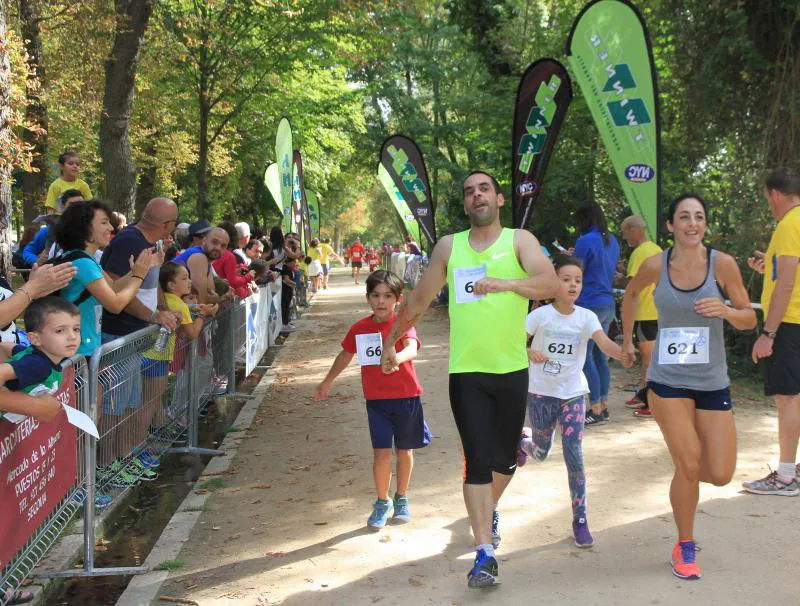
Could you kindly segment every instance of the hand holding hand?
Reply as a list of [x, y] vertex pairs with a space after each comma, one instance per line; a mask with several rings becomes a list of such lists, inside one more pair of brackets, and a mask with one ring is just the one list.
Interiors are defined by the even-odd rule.
[[384, 347], [381, 357], [381, 369], [384, 374], [390, 374], [399, 370], [399, 365], [396, 358], [397, 354], [394, 345], [388, 345]]
[[623, 343], [622, 348], [622, 358], [621, 360], [625, 368], [631, 368], [635, 362], [636, 358], [636, 349], [632, 342], [630, 343]]
[[751, 356], [754, 363], [757, 364], [760, 359], [772, 357], [774, 341], [765, 335], [759, 336], [754, 345]]

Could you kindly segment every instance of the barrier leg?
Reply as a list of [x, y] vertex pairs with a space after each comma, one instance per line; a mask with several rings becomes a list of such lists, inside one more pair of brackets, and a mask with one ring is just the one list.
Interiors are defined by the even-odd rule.
[[224, 452], [214, 449], [201, 448], [197, 446], [198, 440], [198, 425], [199, 423], [198, 414], [201, 398], [201, 394], [197, 384], [198, 382], [197, 372], [198, 366], [197, 360], [198, 352], [198, 340], [194, 339], [191, 345], [187, 362], [187, 366], [190, 374], [189, 383], [189, 400], [187, 414], [188, 419], [187, 442], [186, 447], [170, 448], [164, 452], [171, 453], [177, 453], [203, 455], [210, 456], [223, 456]]

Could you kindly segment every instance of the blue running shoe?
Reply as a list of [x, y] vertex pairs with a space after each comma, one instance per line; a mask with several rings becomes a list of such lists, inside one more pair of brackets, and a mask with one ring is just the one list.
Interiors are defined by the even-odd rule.
[[574, 519], [573, 524], [573, 533], [575, 545], [580, 548], [587, 548], [593, 546], [593, 538], [589, 530], [586, 518], [583, 517]]
[[377, 499], [373, 505], [373, 512], [369, 517], [367, 523], [369, 527], [376, 530], [384, 527], [389, 519], [393, 512], [393, 503], [391, 499], [383, 500]]
[[113, 502], [113, 498], [111, 496], [103, 494], [95, 494], [95, 510], [102, 510], [108, 507]]
[[143, 452], [139, 454], [138, 459], [147, 469], [151, 469], [159, 467], [160, 463], [160, 459], [154, 456], [147, 451], [143, 451]]
[[468, 586], [471, 588], [483, 588], [490, 587], [499, 583], [498, 576], [498, 565], [495, 558], [487, 555], [483, 549], [479, 549], [476, 554], [475, 560], [472, 568], [467, 576], [468, 580]]
[[394, 514], [391, 521], [395, 524], [404, 524], [409, 522], [411, 517], [409, 507], [409, 501], [407, 496], [400, 496], [395, 493], [394, 500]]
[[496, 549], [498, 548], [501, 542], [501, 537], [498, 532], [499, 518], [499, 514], [496, 510], [493, 512], [491, 533], [492, 537], [492, 546]]

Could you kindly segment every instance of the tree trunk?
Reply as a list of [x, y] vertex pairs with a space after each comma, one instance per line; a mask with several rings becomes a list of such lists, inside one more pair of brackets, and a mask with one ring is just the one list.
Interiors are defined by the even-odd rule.
[[[47, 110], [39, 94], [45, 84], [45, 72], [40, 23], [41, 19], [39, 0], [19, 0], [19, 16], [21, 23], [21, 31], [28, 57], [28, 69], [38, 81], [39, 89], [27, 93], [26, 122], [36, 124], [46, 131], [48, 127]], [[35, 133], [28, 129], [23, 129], [22, 136], [24, 143], [31, 146], [33, 155], [31, 164], [36, 172], [25, 172], [22, 177], [23, 193], [23, 212], [25, 225], [30, 224], [42, 208], [46, 191], [46, 165], [47, 135]]]
[[[7, 26], [6, 2], [0, 2], [0, 149], [10, 149], [12, 144], [13, 134], [10, 125], [11, 113], [10, 100], [10, 63], [8, 53], [4, 50], [6, 42]], [[10, 242], [11, 232], [10, 225], [12, 213], [11, 178], [12, 164], [0, 161], [0, 275], [8, 277], [11, 265], [10, 250]]]
[[105, 197], [109, 203], [132, 219], [136, 192], [136, 168], [131, 152], [128, 136], [135, 86], [135, 79], [141, 43], [153, 9], [152, 0], [115, 0], [116, 29], [113, 47], [105, 63], [105, 84], [103, 108], [100, 121], [100, 152], [105, 179]]
[[208, 127], [210, 112], [207, 99], [207, 91], [201, 86], [199, 105], [199, 139], [198, 162], [197, 191], [197, 214], [198, 218], [205, 218], [205, 210], [207, 199], [207, 170], [209, 145], [208, 140]]

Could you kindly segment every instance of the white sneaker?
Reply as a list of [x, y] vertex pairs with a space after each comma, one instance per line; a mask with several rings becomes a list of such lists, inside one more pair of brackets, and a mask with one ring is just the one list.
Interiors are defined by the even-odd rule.
[[296, 326], [292, 323], [288, 323], [290, 324], [284, 324], [281, 330], [281, 332], [286, 333], [293, 332], [296, 330]]

